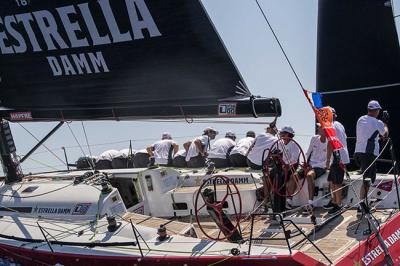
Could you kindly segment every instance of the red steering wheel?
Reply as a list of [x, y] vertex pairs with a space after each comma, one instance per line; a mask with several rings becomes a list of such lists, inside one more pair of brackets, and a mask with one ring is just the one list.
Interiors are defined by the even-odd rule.
[[[232, 180], [225, 176], [221, 175], [214, 175], [204, 180], [197, 193], [195, 200], [195, 215], [198, 226], [205, 236], [206, 236], [210, 239], [218, 241], [219, 240], [229, 239], [237, 230], [240, 224], [242, 213], [242, 203], [240, 193], [237, 187]], [[219, 223], [220, 230], [217, 237], [209, 235], [204, 229], [199, 219], [200, 211], [204, 208], [209, 210], [213, 210], [216, 218]], [[230, 204], [234, 211], [229, 224], [226, 223], [226, 218], [227, 216], [222, 209], [227, 207], [227, 204]], [[220, 194], [224, 194], [222, 198]]]
[[[284, 197], [290, 197], [299, 193], [303, 188], [305, 181], [304, 176], [300, 176], [297, 171], [300, 167], [305, 174], [309, 168], [303, 151], [299, 144], [293, 139], [285, 137], [281, 137], [280, 139], [274, 142], [270, 149], [265, 151], [267, 155], [263, 162], [262, 168], [264, 177], [275, 194]], [[290, 155], [283, 144], [285, 140], [292, 142], [296, 145], [299, 150], [299, 155], [297, 158], [296, 162], [290, 162]], [[283, 189], [288, 183], [291, 177], [296, 185], [294, 192], [289, 192], [285, 189]]]

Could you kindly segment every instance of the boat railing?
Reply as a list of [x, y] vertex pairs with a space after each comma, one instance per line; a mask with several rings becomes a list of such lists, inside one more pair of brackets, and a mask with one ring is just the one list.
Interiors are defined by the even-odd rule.
[[[283, 215], [280, 213], [252, 213], [251, 216], [251, 223], [248, 254], [249, 255], [251, 254], [252, 242], [256, 240], [280, 240], [284, 239], [285, 240], [290, 254], [292, 254], [292, 247], [289, 242], [289, 240], [291, 237], [291, 231], [287, 229], [288, 224], [294, 226], [298, 232], [304, 236], [304, 239], [308, 241], [331, 265], [332, 262], [316, 244], [305, 234], [301, 228], [296, 225], [293, 221], [288, 219], [284, 219]], [[256, 216], [268, 216], [277, 221], [281, 228], [284, 236], [284, 238], [262, 237], [253, 237], [254, 221]]]

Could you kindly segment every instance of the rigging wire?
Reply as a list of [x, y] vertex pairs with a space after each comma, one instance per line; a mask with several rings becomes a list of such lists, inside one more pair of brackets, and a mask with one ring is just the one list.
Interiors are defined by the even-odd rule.
[[35, 159], [29, 157], [28, 159], [38, 164], [43, 165], [43, 167], [29, 168], [25, 168], [25, 170], [32, 169], [30, 170], [35, 169], [46, 168], [50, 168], [54, 170], [58, 171], [60, 170], [54, 167], [64, 166], [66, 164], [60, 165], [52, 166]]
[[391, 87], [399, 86], [400, 84], [400, 83], [392, 83], [394, 84], [389, 84], [372, 86], [357, 88], [351, 89], [339, 90], [323, 92], [319, 92], [319, 94], [324, 95], [332, 94], [345, 93], [360, 91], [372, 90], [375, 89]]
[[42, 193], [29, 196], [19, 196], [3, 194], [0, 194], [1, 197], [5, 197], [21, 199], [28, 198], [33, 198], [45, 195], [50, 194], [54, 192], [62, 190], [75, 184], [72, 181], [71, 183], [59, 188], [45, 192]]
[[[124, 140], [112, 142], [108, 142], [92, 144], [91, 143], [90, 147], [109, 146], [116, 144], [120, 144], [129, 142], [130, 140], [126, 139], [128, 140]], [[158, 138], [144, 138], [142, 139], [136, 139], [133, 141], [137, 142], [154, 141], [156, 141], [160, 139]], [[193, 135], [189, 136], [179, 136], [173, 138], [175, 139], [192, 139], [198, 136], [196, 135]], [[76, 149], [81, 147], [77, 145], [72, 145], [70, 146], [65, 146], [66, 149]], [[297, 137], [311, 137], [314, 135], [306, 134], [296, 134]], [[33, 155], [37, 155], [41, 154], [48, 153], [48, 151], [39, 151], [32, 154]], [[62, 150], [62, 148], [53, 148], [49, 150], [55, 151]], [[235, 134], [238, 136], [245, 136], [245, 134]], [[347, 138], [351, 138], [353, 137], [349, 137]]]
[[87, 158], [82, 146], [81, 145], [78, 140], [72, 129], [69, 124], [71, 124], [67, 122], [67, 125], [70, 131], [78, 145], [86, 161], [92, 170], [94, 170], [95, 166], [93, 165], [93, 161], [91, 159]]
[[73, 131], [69, 124], [71, 123], [67, 122], [67, 125], [69, 129], [77, 144], [81, 151], [83, 156], [85, 156], [86, 155], [82, 147]]
[[[42, 144], [46, 149], [47, 150], [55, 157], [65, 165], [67, 164], [53, 152], [44, 144]], [[39, 142], [41, 141], [32, 133], [20, 123], [16, 123], [19, 125], [28, 133]]]
[[86, 142], [89, 152], [89, 153], [92, 158], [92, 153], [90, 147], [87, 134], [85, 128], [83, 121], [81, 121], [81, 123], [85, 137]]
[[297, 81], [302, 89], [304, 90], [304, 87], [298, 75], [293, 66], [284, 49], [280, 41], [270, 23], [267, 17], [258, 0], [255, 0], [264, 18], [267, 23], [269, 28], [271, 31], [281, 50], [283, 54], [293, 73]]
[[[313, 202], [317, 202], [327, 197], [332, 193], [339, 191], [347, 187], [353, 187], [354, 192], [355, 196], [357, 199], [356, 203], [351, 206], [352, 207], [356, 206], [365, 199], [360, 199], [360, 195], [354, 190], [353, 182], [354, 184], [357, 180], [351, 180], [350, 178], [351, 182], [329, 193], [318, 198], [313, 200]], [[375, 159], [368, 167], [364, 172], [360, 174], [361, 176], [375, 163], [378, 158], [382, 156], [387, 147], [389, 142], [387, 142], [379, 154]], [[308, 204], [301, 205], [293, 209], [282, 212], [283, 214], [292, 213], [298, 211], [299, 211], [307, 205], [309, 204], [307, 203]], [[377, 190], [379, 185], [384, 181], [382, 180], [376, 187], [368, 192], [367, 198], [371, 196], [375, 190]]]

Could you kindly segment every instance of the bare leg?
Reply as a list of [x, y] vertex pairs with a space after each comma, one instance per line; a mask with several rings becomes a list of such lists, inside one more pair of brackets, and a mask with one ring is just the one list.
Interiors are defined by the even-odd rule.
[[314, 196], [315, 182], [315, 177], [316, 175], [314, 170], [310, 170], [307, 174], [308, 192], [309, 196], [309, 200], [313, 200]]
[[333, 193], [332, 202], [339, 206], [341, 205], [342, 199], [341, 194], [342, 196], [342, 191], [340, 189], [342, 185], [340, 184], [332, 184], [332, 189]]
[[363, 185], [361, 186], [360, 193], [360, 199], [363, 200], [365, 199], [367, 194], [369, 190], [369, 183], [367, 182], [363, 182]]
[[336, 204], [339, 206], [343, 205], [342, 204], [342, 192], [341, 187], [342, 189], [342, 184], [337, 184], [336, 187]]
[[328, 190], [329, 190], [331, 194], [331, 199], [333, 203], [334, 194], [333, 196], [333, 194], [334, 188], [333, 190], [333, 185], [332, 181], [329, 181]]
[[270, 193], [271, 189], [269, 181], [268, 183], [265, 177], [263, 180], [264, 198], [264, 203], [266, 203], [270, 201]]
[[[294, 194], [294, 193], [296, 189], [296, 181], [295, 183], [294, 178], [298, 178], [298, 174], [296, 173], [294, 173], [289, 179], [289, 180], [286, 187], [287, 191], [288, 194], [290, 195]], [[296, 177], [293, 176], [296, 175]]]

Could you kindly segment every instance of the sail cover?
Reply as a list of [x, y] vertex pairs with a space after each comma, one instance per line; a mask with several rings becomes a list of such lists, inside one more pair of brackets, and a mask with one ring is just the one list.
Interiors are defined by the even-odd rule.
[[200, 2], [196, 0], [73, 0], [45, 1], [1, 0], [0, 5], [0, 96], [1, 116], [13, 120], [73, 120], [141, 118], [163, 118], [215, 116], [234, 116], [251, 115], [253, 110], [262, 115], [271, 116], [280, 115], [279, 100], [260, 98], [252, 106], [250, 98], [236, 97], [237, 86], [242, 79], [230, 58]]
[[400, 151], [400, 111], [398, 107], [398, 100], [400, 96], [400, 86], [395, 84], [400, 84], [400, 49], [390, 1], [378, 0], [319, 0], [318, 36], [317, 73], [317, 90], [322, 93], [331, 93], [323, 95], [324, 104], [332, 105], [338, 113], [338, 120], [344, 124], [349, 137], [348, 141], [351, 154], [354, 150], [356, 131], [356, 124], [359, 117], [367, 113], [367, 101], [378, 100], [384, 109], [389, 111], [391, 118], [389, 125], [390, 135], [396, 145], [396, 150]]

